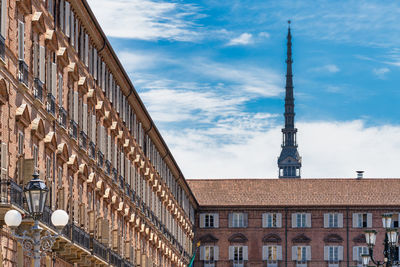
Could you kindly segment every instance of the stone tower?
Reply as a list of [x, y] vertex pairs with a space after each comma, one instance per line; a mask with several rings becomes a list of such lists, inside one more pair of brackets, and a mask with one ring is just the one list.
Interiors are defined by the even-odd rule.
[[292, 66], [293, 61], [292, 58], [291, 45], [292, 45], [291, 41], [292, 35], [291, 37], [290, 21], [288, 21], [289, 25], [287, 39], [287, 58], [286, 62], [287, 66], [286, 83], [285, 110], [284, 116], [285, 118], [285, 126], [282, 130], [283, 136], [282, 150], [278, 160], [279, 174], [279, 178], [301, 178], [300, 168], [301, 170], [301, 158], [298, 152], [297, 147], [297, 137], [296, 139], [297, 130], [294, 126], [294, 119], [295, 115], [294, 108], [293, 83]]

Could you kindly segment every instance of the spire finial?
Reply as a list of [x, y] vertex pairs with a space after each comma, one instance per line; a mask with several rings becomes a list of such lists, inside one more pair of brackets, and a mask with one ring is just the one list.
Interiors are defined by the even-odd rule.
[[288, 20], [288, 24], [290, 28], [291, 20]]

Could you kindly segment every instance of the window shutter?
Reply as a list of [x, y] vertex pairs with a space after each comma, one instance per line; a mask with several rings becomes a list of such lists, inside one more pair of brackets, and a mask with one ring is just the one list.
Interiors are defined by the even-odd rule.
[[368, 213], [367, 216], [367, 227], [370, 228], [372, 227], [372, 213]]
[[341, 261], [343, 260], [343, 246], [338, 246], [338, 260]]
[[59, 3], [60, 10], [58, 11], [60, 11], [59, 15], [60, 13], [60, 19], [59, 17], [60, 22], [60, 26], [63, 32], [64, 30], [64, 21], [65, 23], [64, 18], [64, 0], [60, 0], [60, 5]]
[[19, 60], [24, 60], [24, 23], [22, 21], [18, 21], [18, 40], [19, 44], [18, 49], [19, 49], [18, 52]]
[[324, 228], [329, 228], [329, 213], [324, 213]]
[[84, 55], [85, 65], [88, 66], [89, 58], [89, 51], [88, 53], [89, 45], [89, 38], [87, 33], [85, 33], [84, 38]]
[[352, 218], [353, 229], [354, 228], [358, 228], [358, 213], [353, 213]]
[[101, 225], [101, 233], [102, 243], [104, 244], [108, 244], [109, 242], [109, 224], [107, 220], [105, 219], [103, 219]]
[[6, 0], [2, 0], [1, 3], [1, 25], [0, 29], [2, 31], [0, 32], [3, 37], [6, 38], [7, 22], [7, 2]]
[[354, 246], [353, 249], [353, 261], [358, 261], [358, 246]]
[[214, 213], [214, 228], [219, 228], [219, 214], [218, 213]]
[[278, 245], [280, 246], [276, 246], [277, 248], [277, 260], [282, 260], [282, 246]]
[[40, 46], [39, 51], [39, 77], [40, 81], [45, 82], [45, 48], [44, 46]]
[[234, 258], [234, 247], [233, 246], [229, 246], [229, 260], [233, 260]]
[[280, 228], [282, 227], [282, 214], [281, 213], [277, 213], [276, 216], [277, 216], [276, 221], [277, 219], [277, 227]]
[[343, 213], [338, 213], [338, 228], [343, 228]]
[[231, 213], [229, 213], [228, 218], [229, 216], [228, 221], [229, 219], [229, 226], [230, 228], [233, 227], [233, 214]]
[[57, 75], [56, 70], [57, 72], [57, 67], [55, 63], [51, 63], [51, 93], [55, 98], [56, 96], [56, 91], [57, 79]]
[[37, 78], [38, 76], [38, 58], [39, 48], [38, 43], [34, 43], [33, 46], [33, 72], [34, 78]]
[[268, 246], [263, 246], [262, 249], [262, 260], [267, 260], [267, 256]]
[[8, 144], [6, 143], [1, 143], [1, 179], [8, 179], [8, 173], [7, 175], [8, 167]]
[[88, 120], [87, 122], [88, 114], [88, 108], [87, 104], [83, 104], [83, 130], [85, 134], [87, 134], [88, 126], [87, 128], [88, 124]]
[[219, 247], [218, 246], [214, 246], [214, 260], [217, 261], [219, 260]]
[[329, 246], [324, 246], [324, 260], [327, 261], [329, 260]]
[[59, 73], [59, 81], [58, 92], [58, 96], [59, 106], [62, 107], [63, 105], [63, 78], [61, 73]]
[[297, 218], [297, 213], [293, 213], [291, 217], [292, 227], [293, 228], [297, 228], [297, 223], [296, 216]]
[[268, 213], [263, 213], [262, 216], [262, 227], [265, 228], [267, 227], [267, 217]]
[[92, 118], [91, 121], [91, 134], [92, 134], [91, 138], [93, 143], [96, 143], [96, 124], [97, 126], [96, 119], [96, 115], [92, 115], [91, 118]]
[[306, 260], [309, 261], [311, 260], [311, 246], [306, 246]]
[[248, 214], [247, 213], [243, 213], [244, 223], [244, 227], [248, 227]]
[[243, 260], [247, 261], [248, 259], [248, 246], [243, 246]]
[[311, 213], [306, 213], [306, 227], [312, 228], [311, 227]]
[[114, 155], [113, 163], [113, 167], [116, 168], [117, 168], [117, 152], [118, 152], [117, 148], [117, 144], [114, 144], [114, 150], [113, 157]]
[[107, 149], [107, 158], [111, 163], [111, 137], [109, 134], [107, 137], [108, 140], [107, 145], [108, 146]]
[[292, 246], [292, 260], [295, 260], [293, 261], [297, 260], [297, 246]]
[[74, 119], [75, 123], [78, 123], [78, 109], [79, 97], [79, 93], [77, 92], [73, 92], [73, 121]]
[[95, 228], [95, 215], [94, 210], [92, 210], [88, 212], [89, 218], [89, 232], [92, 233], [94, 232]]
[[201, 246], [199, 250], [199, 252], [200, 256], [199, 254], [200, 261], [203, 261], [204, 260], [205, 248], [204, 246]]
[[70, 4], [69, 2], [65, 2], [65, 33], [67, 37], [70, 37]]
[[74, 13], [71, 9], [70, 14], [70, 41], [71, 45], [75, 47], [75, 24], [74, 26], [75, 22]]
[[78, 52], [79, 50], [79, 24], [77, 19], [75, 19], [75, 30], [74, 45], [76, 51]]
[[199, 221], [200, 227], [200, 228], [204, 228], [205, 226], [205, 214], [200, 214], [200, 219], [199, 217], [200, 223]]

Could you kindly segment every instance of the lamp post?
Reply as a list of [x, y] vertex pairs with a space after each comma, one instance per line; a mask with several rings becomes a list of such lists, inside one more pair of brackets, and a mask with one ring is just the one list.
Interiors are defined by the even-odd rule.
[[24, 189], [24, 194], [26, 198], [28, 206], [29, 214], [34, 220], [34, 224], [30, 231], [24, 230], [21, 236], [15, 232], [17, 228], [21, 223], [22, 219], [21, 213], [16, 210], [9, 210], [5, 215], [5, 222], [12, 232], [13, 237], [21, 244], [22, 248], [26, 251], [28, 256], [33, 257], [34, 261], [34, 267], [40, 267], [40, 257], [45, 254], [45, 252], [50, 251], [57, 238], [60, 236], [62, 230], [68, 222], [69, 218], [68, 214], [63, 210], [57, 210], [52, 213], [51, 220], [57, 230], [57, 234], [52, 235], [49, 231], [45, 230], [39, 226], [39, 220], [42, 216], [46, 201], [48, 192], [49, 190], [43, 181], [39, 179], [39, 175], [35, 173], [32, 180], [28, 182]]
[[375, 245], [377, 232], [374, 230], [365, 231], [365, 236], [369, 254], [365, 254], [361, 255], [362, 259], [363, 266], [368, 266], [370, 259], [377, 267], [382, 266], [389, 267], [400, 264], [400, 260], [395, 260], [396, 249], [398, 246], [398, 233], [396, 229], [391, 228], [392, 214], [383, 214], [382, 217], [383, 228], [385, 229], [386, 233], [383, 245], [384, 245], [384, 250], [383, 252], [384, 258], [383, 262], [375, 260], [373, 253], [373, 249]]

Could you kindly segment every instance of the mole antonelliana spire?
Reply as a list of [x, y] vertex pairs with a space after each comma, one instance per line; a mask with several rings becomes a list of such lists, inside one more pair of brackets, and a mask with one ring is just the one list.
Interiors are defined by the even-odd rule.
[[279, 178], [300, 178], [301, 176], [300, 172], [301, 166], [301, 158], [298, 152], [297, 147], [297, 137], [296, 139], [297, 130], [294, 126], [294, 119], [295, 115], [294, 108], [293, 83], [292, 66], [293, 61], [291, 48], [292, 44], [291, 39], [292, 39], [290, 25], [290, 20], [287, 22], [289, 23], [287, 39], [287, 58], [286, 62], [287, 66], [286, 81], [285, 111], [284, 115], [285, 119], [285, 126], [282, 130], [283, 136], [282, 150], [278, 160], [279, 174]]

